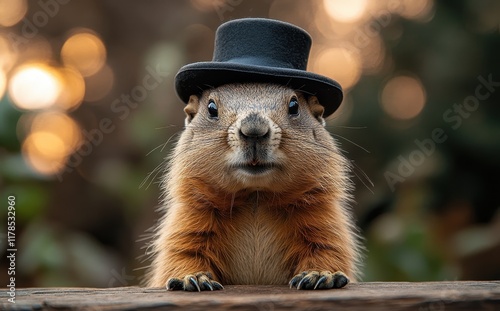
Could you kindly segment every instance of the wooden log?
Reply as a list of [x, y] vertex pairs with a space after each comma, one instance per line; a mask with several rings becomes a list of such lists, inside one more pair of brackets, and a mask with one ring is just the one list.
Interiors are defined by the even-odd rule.
[[163, 288], [124, 287], [99, 289], [93, 288], [36, 288], [16, 289], [16, 304], [8, 302], [9, 294], [7, 290], [0, 291], [2, 309], [35, 310], [200, 310], [251, 310], [260, 311], [295, 310], [361, 310], [365, 311], [376, 310], [422, 310], [437, 311], [460, 310], [500, 310], [500, 281], [470, 282], [461, 281], [457, 282], [431, 282], [421, 283], [387, 282], [353, 283], [342, 289], [332, 290], [300, 291], [283, 286], [226, 286], [224, 290], [211, 292], [197, 292], [167, 291]]

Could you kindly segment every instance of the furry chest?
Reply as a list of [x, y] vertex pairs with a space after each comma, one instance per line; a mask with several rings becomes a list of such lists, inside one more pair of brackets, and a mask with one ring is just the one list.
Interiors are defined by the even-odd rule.
[[234, 219], [233, 230], [229, 239], [229, 253], [227, 265], [227, 284], [286, 284], [289, 280], [290, 267], [288, 267], [285, 259], [286, 255], [286, 246], [285, 235], [282, 227], [276, 219], [272, 219], [261, 207], [254, 210], [249, 209], [242, 212]]

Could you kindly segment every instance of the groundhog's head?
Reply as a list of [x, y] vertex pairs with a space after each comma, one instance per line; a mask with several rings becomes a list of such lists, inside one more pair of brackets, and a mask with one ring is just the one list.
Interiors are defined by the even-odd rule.
[[230, 84], [207, 90], [199, 96], [192, 95], [185, 109], [186, 115], [186, 128], [181, 137], [173, 160], [181, 159], [177, 163], [184, 168], [183, 173], [191, 178], [202, 180], [217, 189], [234, 192], [244, 189], [280, 192], [294, 190], [309, 190], [300, 185], [315, 183], [321, 187], [321, 179], [331, 178], [345, 168], [344, 160], [339, 154], [332, 138], [324, 127], [325, 122], [322, 116], [324, 109], [315, 96], [307, 96], [299, 91], [280, 85], [253, 83], [244, 84]]

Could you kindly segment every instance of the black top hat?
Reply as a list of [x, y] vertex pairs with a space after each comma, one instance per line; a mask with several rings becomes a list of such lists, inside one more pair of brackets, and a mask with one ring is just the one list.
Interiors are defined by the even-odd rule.
[[204, 90], [230, 83], [257, 82], [272, 83], [286, 85], [308, 94], [317, 96], [319, 101], [325, 108], [324, 117], [329, 116], [338, 108], [343, 98], [342, 88], [337, 82], [327, 77], [306, 71], [307, 64], [311, 43], [311, 37], [307, 32], [300, 28], [291, 24], [274, 20], [259, 18], [247, 18], [230, 21], [217, 28], [214, 53], [212, 62], [200, 62], [186, 65], [180, 69], [175, 78], [175, 87], [180, 98], [187, 103], [190, 95], [199, 94]]

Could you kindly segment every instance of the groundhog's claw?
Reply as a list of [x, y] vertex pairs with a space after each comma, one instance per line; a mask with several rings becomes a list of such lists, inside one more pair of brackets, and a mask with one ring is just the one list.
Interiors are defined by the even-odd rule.
[[334, 273], [327, 271], [317, 272], [319, 271], [305, 271], [293, 277], [289, 283], [290, 288], [297, 287], [295, 288], [304, 290], [315, 289], [322, 289], [341, 288], [348, 284], [349, 280], [347, 276], [343, 273], [339, 271]]
[[176, 278], [170, 278], [167, 282], [166, 286], [167, 290], [174, 290], [197, 291], [210, 290], [210, 291], [223, 289], [222, 285], [216, 281], [212, 279], [212, 276], [210, 272], [198, 272], [198, 273], [187, 275], [182, 279]]

